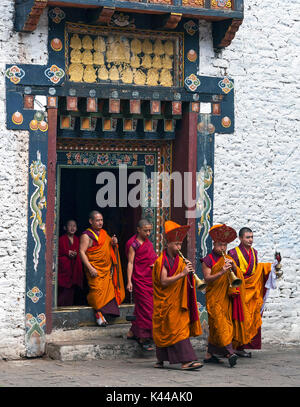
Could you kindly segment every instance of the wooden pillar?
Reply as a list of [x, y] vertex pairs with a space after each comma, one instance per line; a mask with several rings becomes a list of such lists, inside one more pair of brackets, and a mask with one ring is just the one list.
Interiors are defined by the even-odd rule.
[[52, 108], [48, 106], [48, 162], [47, 169], [48, 167], [47, 188], [47, 203], [46, 226], [46, 335], [52, 332], [52, 306], [53, 300], [52, 296], [53, 289], [52, 285], [53, 275], [53, 264], [54, 258], [53, 254], [54, 244], [55, 211], [56, 180], [56, 149], [57, 127], [57, 108]]
[[172, 202], [171, 219], [177, 223], [190, 225], [190, 229], [188, 233], [188, 237], [184, 243], [183, 248], [186, 254], [186, 256], [195, 266], [196, 250], [196, 219], [193, 218], [187, 219], [185, 212], [188, 210], [192, 210], [194, 208], [186, 208], [184, 204], [184, 173], [188, 172], [192, 173], [192, 183], [186, 187], [188, 187], [188, 193], [195, 201], [196, 197], [196, 182], [197, 160], [197, 126], [198, 114], [187, 109], [183, 113], [180, 130], [176, 133], [176, 138], [174, 144], [173, 160], [172, 171], [179, 171], [182, 175], [182, 185], [183, 189], [182, 194], [183, 204], [181, 208], [175, 208], [174, 205], [173, 193], [172, 196]]

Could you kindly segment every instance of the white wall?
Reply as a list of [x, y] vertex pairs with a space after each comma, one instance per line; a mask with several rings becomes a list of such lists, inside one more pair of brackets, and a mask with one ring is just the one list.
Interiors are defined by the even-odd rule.
[[214, 223], [224, 222], [238, 230], [243, 226], [248, 226], [254, 231], [255, 245], [259, 253], [259, 260], [265, 262], [273, 261], [275, 247], [281, 252], [284, 276], [277, 284], [277, 289], [271, 292], [263, 317], [263, 342], [300, 343], [300, 254], [298, 250], [300, 239], [300, 126], [299, 122], [300, 102], [300, 59], [300, 46], [299, 39], [300, 25], [299, 12], [300, 0], [292, 2], [284, 2], [277, 0], [245, 0], [245, 19], [230, 46], [217, 56], [213, 53], [211, 36], [207, 33], [210, 23], [200, 23], [200, 43], [202, 59], [198, 73], [205, 75], [228, 75], [235, 80], [235, 133], [228, 135], [216, 134], [215, 156]]
[[0, 140], [0, 358], [14, 358], [24, 354], [25, 318], [25, 277], [27, 233], [27, 200], [28, 178], [28, 132], [20, 131], [7, 131], [6, 126], [5, 77], [5, 64], [14, 63], [45, 64], [47, 60], [47, 16], [44, 12], [35, 34], [18, 34], [13, 30], [14, 12], [14, 0], [1, 0], [0, 5]]

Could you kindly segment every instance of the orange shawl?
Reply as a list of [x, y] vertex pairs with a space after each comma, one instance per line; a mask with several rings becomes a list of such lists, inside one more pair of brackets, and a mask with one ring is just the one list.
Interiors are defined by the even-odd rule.
[[[207, 285], [206, 292], [206, 306], [208, 315], [209, 331], [209, 335], [208, 342], [213, 345], [220, 347], [224, 347], [232, 343], [234, 347], [236, 347], [249, 342], [248, 327], [249, 327], [250, 317], [246, 306], [245, 305], [245, 284], [241, 270], [236, 265], [237, 269], [236, 276], [244, 282], [242, 284], [238, 289], [234, 288], [230, 288], [229, 284], [228, 273], [223, 274], [222, 276]], [[233, 306], [232, 308], [232, 295], [235, 295], [239, 290], [244, 317], [244, 321], [234, 320], [232, 317]], [[212, 267], [212, 275], [218, 273], [222, 268], [224, 264], [224, 259], [220, 258], [218, 262]], [[230, 256], [226, 255], [226, 258], [233, 260]]]
[[272, 263], [258, 263], [256, 268], [253, 274], [249, 277], [245, 279], [245, 302], [250, 316], [249, 333], [250, 338], [249, 342], [254, 338], [262, 324], [261, 308], [263, 304], [264, 289], [264, 285], [267, 278], [271, 270]]
[[[87, 257], [91, 265], [98, 271], [98, 277], [91, 277], [90, 273], [86, 270], [86, 274], [90, 290], [87, 297], [89, 305], [97, 310], [100, 309], [114, 298], [115, 298], [119, 306], [122, 303], [125, 297], [125, 293], [122, 273], [118, 248], [115, 252], [111, 244], [111, 239], [108, 235], [105, 230], [101, 229], [98, 238], [96, 234], [95, 234], [98, 244], [89, 248], [86, 252]], [[89, 230], [94, 233], [90, 228]]]
[[[200, 336], [202, 332], [198, 313], [198, 319], [191, 323], [188, 305], [187, 280], [187, 276], [166, 287], [162, 287], [161, 282], [161, 275], [163, 254], [161, 254], [154, 264], [152, 275], [153, 277], [153, 337], [155, 344], [159, 347], [168, 347], [192, 336]], [[179, 263], [177, 269], [173, 275], [181, 273], [186, 266], [182, 258], [179, 258]]]

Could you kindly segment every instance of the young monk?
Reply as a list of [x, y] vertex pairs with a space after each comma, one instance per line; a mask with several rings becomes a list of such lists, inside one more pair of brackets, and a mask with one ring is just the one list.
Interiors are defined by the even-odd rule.
[[239, 232], [240, 245], [228, 251], [228, 254], [233, 258], [243, 274], [245, 282], [246, 294], [246, 305], [249, 310], [251, 317], [251, 323], [249, 330], [250, 342], [237, 348], [234, 352], [241, 357], [250, 357], [252, 356], [251, 352], [246, 352], [245, 349], [261, 349], [261, 338], [262, 312], [261, 312], [266, 292], [265, 284], [268, 278], [272, 268], [272, 263], [258, 263], [258, 255], [256, 250], [252, 247], [253, 243], [253, 233], [251, 229], [247, 227], [243, 227]]
[[77, 231], [77, 224], [75, 220], [68, 220], [63, 229], [67, 232], [59, 238], [58, 265], [58, 291], [57, 306], [69, 306], [74, 305], [74, 297], [76, 289], [82, 289], [83, 285], [83, 276], [82, 263], [79, 254], [79, 238], [75, 235]]
[[134, 312], [136, 318], [131, 327], [126, 338], [137, 340], [143, 350], [149, 351], [153, 351], [154, 349], [151, 343], [152, 337], [152, 324], [153, 302], [152, 268], [157, 257], [152, 244], [149, 239], [152, 229], [152, 225], [147, 219], [142, 219], [138, 222], [137, 233], [132, 238], [128, 240], [125, 247], [125, 251], [128, 259], [127, 274], [127, 288], [129, 292], [133, 292], [135, 305]]
[[[224, 363], [215, 355], [227, 356], [230, 367], [232, 367], [236, 364], [237, 356], [234, 350], [236, 346], [247, 342], [249, 338], [248, 333], [249, 315], [245, 305], [245, 286], [241, 270], [238, 268], [232, 258], [225, 254], [227, 249], [227, 244], [234, 240], [237, 236], [235, 230], [225, 224], [212, 226], [209, 233], [213, 241], [213, 248], [212, 252], [202, 259], [202, 269], [205, 280], [207, 284], [206, 293], [206, 304], [208, 316], [209, 332], [207, 352], [204, 361], [206, 363]], [[230, 277], [229, 279], [230, 268], [234, 272], [237, 278], [241, 279], [242, 285], [236, 288], [230, 287]]]
[[156, 350], [157, 362], [154, 367], [163, 368], [165, 360], [172, 364], [181, 363], [181, 370], [194, 370], [204, 366], [200, 363], [196, 362], [197, 358], [189, 338], [192, 336], [198, 336], [202, 334], [196, 298], [195, 283], [194, 279], [192, 275], [193, 269], [191, 263], [186, 264], [183, 259], [179, 257], [178, 252], [181, 248], [182, 242], [187, 233], [189, 226], [181, 226], [176, 223], [168, 220], [165, 224], [165, 235], [167, 242], [167, 247], [156, 261], [153, 268], [153, 291], [154, 295], [153, 300], [153, 338], [156, 345]]
[[89, 293], [87, 299], [90, 306], [94, 308], [96, 320], [97, 324], [102, 327], [106, 326], [108, 323], [105, 315], [120, 316], [119, 306], [123, 301], [125, 297], [125, 292], [117, 243], [117, 239], [114, 235], [112, 239], [103, 228], [103, 217], [101, 213], [97, 211], [91, 211], [89, 218], [89, 222], [91, 226], [82, 235], [80, 241], [80, 254], [85, 267], [86, 274], [89, 287]]

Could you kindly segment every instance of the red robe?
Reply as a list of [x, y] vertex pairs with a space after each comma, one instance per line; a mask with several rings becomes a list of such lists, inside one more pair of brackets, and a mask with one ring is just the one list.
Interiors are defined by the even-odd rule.
[[[81, 260], [79, 254], [79, 238], [74, 235], [73, 244], [70, 243], [67, 233], [59, 238], [58, 269], [58, 286], [66, 288], [70, 288], [75, 285], [76, 285], [82, 288], [83, 284], [83, 269]], [[73, 258], [69, 258], [69, 250], [75, 251], [77, 252], [77, 256]]]

